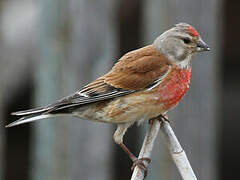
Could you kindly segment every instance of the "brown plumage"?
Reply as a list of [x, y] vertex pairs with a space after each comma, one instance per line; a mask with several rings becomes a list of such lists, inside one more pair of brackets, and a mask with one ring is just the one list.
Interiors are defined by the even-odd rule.
[[118, 63], [113, 67], [111, 71], [104, 76], [104, 82], [118, 88], [133, 90], [140, 90], [145, 88], [152, 84], [154, 81], [163, 75], [168, 71], [169, 65], [171, 65], [171, 62], [158, 51], [156, 49], [153, 45], [150, 45], [135, 51], [128, 53], [120, 59]]
[[163, 75], [168, 71], [169, 66], [172, 63], [158, 51], [156, 49], [153, 45], [150, 45], [145, 47], [128, 53], [121, 58], [115, 65], [110, 72], [91, 83], [85, 87], [79, 92], [86, 92], [90, 91], [92, 92], [97, 91], [101, 92], [107, 89], [107, 85], [114, 86], [112, 87], [128, 90], [140, 90], [145, 88], [152, 84], [154, 81]]

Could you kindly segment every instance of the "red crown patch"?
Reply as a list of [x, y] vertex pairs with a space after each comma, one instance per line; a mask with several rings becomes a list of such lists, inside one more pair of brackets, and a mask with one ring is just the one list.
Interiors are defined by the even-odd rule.
[[189, 33], [193, 36], [198, 37], [200, 36], [198, 32], [197, 33], [196, 29], [189, 25], [188, 28]]

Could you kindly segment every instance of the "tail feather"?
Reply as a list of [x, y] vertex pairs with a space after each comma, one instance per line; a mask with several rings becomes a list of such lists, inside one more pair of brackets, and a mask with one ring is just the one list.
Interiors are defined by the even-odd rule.
[[38, 115], [32, 115], [20, 118], [20, 119], [9, 124], [5, 126], [6, 128], [16, 126], [22, 124], [31, 122], [41, 119], [43, 119], [51, 117], [55, 117], [58, 115], [54, 114], [42, 114]]
[[21, 111], [10, 113], [13, 115], [22, 116], [36, 114], [43, 113], [48, 111], [53, 108], [51, 107], [45, 107], [43, 108], [38, 108], [32, 109]]
[[5, 126], [6, 128], [15, 126], [26, 123], [32, 122], [38, 120], [47, 118], [60, 116], [67, 115], [68, 115], [67, 113], [59, 112], [52, 112], [57, 109], [58, 106], [54, 105], [50, 105], [46, 107], [32, 109], [21, 111], [11, 113], [12, 115], [21, 116], [22, 116], [21, 118], [16, 121], [13, 122]]

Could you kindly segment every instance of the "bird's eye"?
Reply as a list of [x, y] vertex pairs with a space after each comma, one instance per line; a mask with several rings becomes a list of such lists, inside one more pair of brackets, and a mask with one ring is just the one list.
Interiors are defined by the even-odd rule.
[[192, 41], [188, 38], [183, 38], [183, 40], [185, 44], [188, 44]]

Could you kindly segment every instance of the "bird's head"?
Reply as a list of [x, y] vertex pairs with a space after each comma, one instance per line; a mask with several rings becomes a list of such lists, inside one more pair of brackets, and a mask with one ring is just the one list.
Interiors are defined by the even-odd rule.
[[186, 65], [191, 61], [193, 55], [194, 55], [199, 52], [205, 51], [209, 51], [210, 49], [208, 45], [202, 40], [199, 34], [196, 30], [195, 28], [188, 24], [184, 23], [179, 23], [172, 28], [168, 30], [162, 34], [154, 41], [153, 45], [164, 55], [171, 61], [176, 63], [177, 64], [185, 66]]

